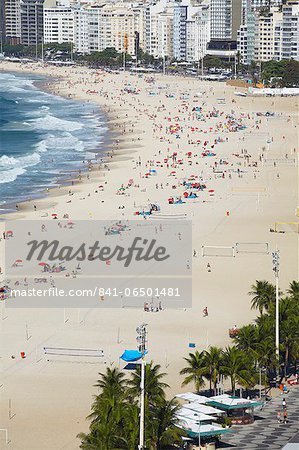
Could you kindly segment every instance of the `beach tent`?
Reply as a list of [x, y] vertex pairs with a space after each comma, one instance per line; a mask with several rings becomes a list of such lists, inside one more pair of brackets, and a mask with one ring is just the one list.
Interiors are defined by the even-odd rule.
[[195, 421], [199, 421], [203, 422], [206, 421], [210, 421], [215, 420], [215, 417], [202, 413], [198, 413], [195, 411], [190, 410], [185, 408], [185, 406], [184, 405], [177, 413], [177, 417], [183, 420], [186, 419]]
[[184, 407], [185, 409], [189, 409], [195, 412], [203, 414], [212, 415], [224, 414], [225, 413], [224, 411], [213, 407], [198, 403], [194, 402], [190, 402], [192, 403], [185, 404]]
[[140, 360], [142, 357], [142, 353], [137, 350], [125, 350], [123, 354], [119, 357], [126, 362], [134, 362]]
[[262, 406], [262, 402], [255, 401], [247, 399], [231, 396], [227, 394], [223, 394], [221, 395], [213, 396], [208, 399], [208, 404], [224, 410], [234, 409], [253, 408], [258, 406]]
[[186, 392], [188, 393], [184, 393], [175, 395], [176, 398], [179, 398], [190, 402], [194, 402], [204, 404], [208, 402], [209, 400], [209, 398], [208, 397], [192, 393], [193, 392]]
[[201, 437], [215, 436], [231, 432], [231, 430], [227, 428], [224, 428], [216, 424], [204, 424], [199, 426], [199, 423], [192, 420], [181, 420], [179, 426], [184, 429], [187, 433], [189, 437], [196, 438], [197, 438], [199, 434], [199, 432]]

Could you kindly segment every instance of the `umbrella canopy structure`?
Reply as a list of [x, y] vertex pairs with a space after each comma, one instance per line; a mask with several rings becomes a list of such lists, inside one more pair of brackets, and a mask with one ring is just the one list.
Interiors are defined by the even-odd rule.
[[137, 350], [125, 350], [123, 354], [119, 357], [126, 362], [135, 362], [141, 359], [142, 357], [142, 353]]
[[205, 422], [215, 420], [215, 419], [213, 416], [202, 413], [198, 413], [189, 409], [185, 408], [185, 406], [184, 406], [178, 411], [177, 416], [182, 420], [187, 419], [195, 421]]
[[185, 410], [186, 409], [190, 409], [190, 410], [201, 414], [214, 415], [221, 415], [225, 413], [223, 410], [218, 409], [211, 406], [206, 405], [194, 402], [184, 405]]
[[193, 392], [186, 392], [188, 393], [184, 393], [175, 395], [176, 398], [181, 398], [179, 399], [185, 400], [190, 402], [194, 402], [204, 404], [208, 402], [209, 400], [209, 398], [208, 397], [192, 393]]

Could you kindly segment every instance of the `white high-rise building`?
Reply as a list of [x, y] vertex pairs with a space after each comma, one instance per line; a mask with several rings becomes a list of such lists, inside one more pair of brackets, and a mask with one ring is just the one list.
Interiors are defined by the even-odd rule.
[[190, 62], [194, 61], [198, 61], [204, 57], [207, 53], [207, 45], [210, 40], [210, 8], [206, 5], [202, 5], [198, 10], [191, 18], [187, 23], [187, 61]]
[[114, 47], [119, 52], [123, 52], [125, 47], [125, 42], [127, 45], [126, 51], [131, 55], [135, 55], [135, 31], [139, 31], [135, 29], [135, 15], [133, 10], [120, 3], [112, 5], [107, 4], [101, 8], [100, 27], [100, 33], [102, 38], [100, 41], [101, 50], [108, 47]]
[[96, 51], [101, 51], [107, 48], [113, 47], [119, 52], [127, 51], [130, 55], [135, 55], [135, 31], [139, 32], [138, 26], [139, 22], [138, 12], [129, 7], [125, 7], [123, 3], [117, 4], [98, 4], [74, 5], [74, 35], [75, 51], [82, 53], [90, 53]]
[[260, 1], [264, 2], [264, 0], [260, 0], [258, 3], [256, 0], [242, 0], [242, 21], [239, 31], [238, 29], [237, 49], [239, 53], [241, 62], [245, 64], [250, 64], [254, 59], [255, 46], [256, 20], [256, 8], [260, 3]]
[[58, 6], [60, 7], [48, 8], [44, 8], [44, 43], [61, 43], [74, 42], [74, 10], [69, 7]]
[[277, 41], [277, 29], [281, 27], [282, 19], [282, 14], [279, 9], [273, 8], [270, 13], [268, 13], [265, 15], [258, 15], [256, 22], [256, 32], [255, 49], [254, 60], [263, 62], [271, 60], [275, 58], [275, 37]]
[[289, 1], [282, 9], [282, 26], [281, 59], [294, 59], [299, 61], [299, 1]]
[[148, 40], [146, 47], [148, 52], [156, 58], [160, 58], [167, 57], [172, 58], [173, 54], [173, 11], [174, 1], [160, 0], [157, 4], [149, 6], [148, 15], [146, 22], [146, 36]]
[[[82, 54], [90, 53], [91, 50], [89, 29], [89, 23], [92, 22], [97, 21], [98, 11], [94, 9], [90, 12], [89, 9], [78, 4], [79, 5], [74, 6], [74, 50], [79, 53], [84, 53]], [[94, 14], [95, 19], [93, 20], [91, 19]]]
[[211, 0], [210, 6], [211, 8], [211, 39], [216, 41], [223, 40], [230, 40], [237, 41], [237, 32], [241, 24], [241, 20], [242, 0]]

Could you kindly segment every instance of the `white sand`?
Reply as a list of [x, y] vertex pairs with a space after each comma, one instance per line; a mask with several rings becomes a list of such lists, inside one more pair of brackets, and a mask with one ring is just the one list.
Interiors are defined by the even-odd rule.
[[[221, 83], [200, 82], [194, 79], [155, 75], [156, 83], [153, 87], [140, 78], [126, 74], [102, 74], [98, 76], [84, 68], [59, 68], [35, 66], [20, 66], [2, 62], [0, 69], [8, 71], [29, 71], [61, 77], [50, 89], [58, 94], [91, 101], [105, 108], [110, 118], [110, 128], [123, 133], [110, 171], [90, 172], [90, 178], [70, 188], [75, 195], [67, 196], [68, 188], [62, 188], [53, 192], [44, 199], [20, 205], [20, 212], [5, 216], [6, 220], [40, 218], [45, 212], [63, 214], [68, 213], [71, 219], [118, 219], [123, 211], [125, 219], [134, 219], [135, 204], [146, 207], [150, 201], [158, 201], [163, 214], [185, 213], [193, 222], [193, 246], [198, 255], [193, 261], [193, 307], [189, 310], [167, 310], [157, 313], [145, 313], [139, 310], [81, 310], [79, 322], [77, 310], [66, 310], [66, 324], [63, 310], [16, 310], [3, 308], [0, 324], [1, 352], [1, 427], [9, 429], [10, 447], [15, 450], [72, 450], [80, 446], [75, 434], [89, 429], [85, 418], [89, 412], [92, 396], [96, 391], [92, 386], [104, 365], [63, 362], [47, 362], [42, 353], [42, 346], [102, 348], [107, 356], [107, 363], [119, 364], [118, 358], [124, 349], [135, 348], [136, 326], [145, 320], [149, 325], [149, 358], [162, 365], [162, 370], [168, 372], [167, 382], [172, 385], [170, 394], [180, 392], [182, 379], [177, 372], [184, 366], [183, 357], [189, 353], [188, 342], [195, 342], [199, 351], [210, 345], [229, 345], [228, 329], [235, 324], [239, 326], [247, 323], [255, 317], [255, 311], [250, 311], [250, 299], [247, 293], [255, 279], [273, 281], [271, 254], [238, 255], [234, 258], [201, 258], [201, 245], [233, 246], [237, 242], [268, 242], [271, 251], [278, 247], [281, 253], [280, 288], [286, 289], [288, 282], [298, 277], [297, 257], [298, 235], [294, 233], [270, 233], [269, 229], [277, 221], [297, 221], [297, 166], [284, 164], [264, 166], [258, 160], [264, 146], [267, 158], [297, 158], [297, 118], [298, 100], [293, 98], [242, 98], [234, 96], [234, 88]], [[168, 196], [181, 195], [185, 189], [181, 186], [174, 191], [171, 186], [178, 183], [176, 177], [169, 176], [172, 168], [158, 167], [156, 177], [141, 178], [147, 171], [146, 160], [163, 160], [168, 147], [184, 159], [184, 164], [176, 168], [178, 179], [203, 171], [209, 188], [197, 199], [188, 201], [182, 205], [167, 205]], [[247, 130], [236, 133], [192, 133], [188, 128], [193, 125], [204, 130], [220, 122], [223, 118], [214, 118], [206, 122], [193, 121], [183, 109], [180, 96], [184, 92], [191, 94], [185, 102], [190, 108], [205, 101], [204, 113], [215, 107], [226, 114], [233, 109], [236, 115], [249, 114], [250, 118], [244, 118]], [[214, 178], [211, 166], [215, 158], [192, 158], [192, 166], [187, 163], [186, 151], [201, 155], [202, 147], [188, 144], [187, 132], [191, 139], [210, 140], [219, 136], [230, 139], [215, 146], [216, 161], [223, 159], [245, 171], [241, 179], [234, 172], [231, 179]], [[177, 114], [184, 129], [181, 140], [167, 134], [172, 143], [160, 142], [159, 138], [169, 124], [165, 118], [171, 116], [173, 124]], [[245, 148], [259, 167], [244, 167], [244, 159], [231, 155], [240, 153]], [[129, 195], [115, 195], [122, 183], [126, 185], [130, 177], [141, 186], [126, 191]], [[127, 81], [140, 91], [138, 95], [119, 92]], [[275, 118], [256, 117], [252, 113], [259, 111], [275, 111]], [[163, 131], [153, 136], [153, 122], [163, 127]], [[157, 85], [167, 85], [167, 89], [161, 89], [159, 95], [150, 96], [149, 91], [158, 92]], [[95, 194], [97, 186], [105, 183], [105, 191]], [[11, 399], [13, 418], [9, 419], [8, 412], [9, 399]], [[204, 98], [195, 99], [194, 94], [206, 91]], [[208, 305], [209, 316], [204, 318], [201, 311]], [[20, 351], [26, 351], [26, 360], [20, 360]], [[225, 105], [218, 105], [217, 98], [225, 98]], [[175, 93], [175, 98], [166, 98], [165, 92]], [[86, 94], [87, 90], [96, 90], [99, 94]], [[163, 183], [163, 189], [156, 189], [156, 183]], [[215, 196], [209, 196], [208, 189], [215, 190]], [[206, 267], [209, 261], [213, 270], [209, 273]], [[255, 129], [255, 121], [260, 119], [259, 129]], [[142, 167], [135, 167], [140, 156]], [[26, 341], [26, 322], [30, 338]], [[273, 138], [273, 143], [267, 145], [267, 138]], [[0, 448], [5, 448], [4, 441], [0, 439]], [[154, 121], [149, 118], [152, 113], [156, 115]], [[119, 205], [124, 205], [126, 209], [119, 211]], [[0, 253], [3, 248], [3, 239], [0, 243]], [[163, 103], [165, 110], [157, 110]], [[37, 204], [37, 211], [33, 211], [33, 204]], [[133, 133], [129, 132], [134, 123]]]

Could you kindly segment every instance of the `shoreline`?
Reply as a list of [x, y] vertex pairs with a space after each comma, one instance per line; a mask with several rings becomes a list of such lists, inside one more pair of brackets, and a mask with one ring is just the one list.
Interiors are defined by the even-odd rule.
[[[70, 220], [134, 220], [147, 223], [137, 212], [147, 210], [149, 203], [157, 203], [161, 208], [156, 224], [170, 217], [178, 224], [183, 216], [192, 222], [192, 248], [197, 252], [193, 259], [192, 307], [178, 310], [165, 307], [161, 312], [153, 313], [133, 308], [110, 308], [82, 309], [11, 309], [5, 306], [0, 336], [3, 342], [2, 357], [2, 391], [5, 401], [11, 400], [16, 413], [14, 421], [4, 417], [2, 426], [8, 428], [15, 450], [39, 450], [42, 441], [44, 450], [53, 450], [58, 444], [66, 450], [79, 449], [79, 441], [75, 436], [89, 427], [85, 417], [89, 414], [96, 378], [107, 366], [118, 367], [123, 350], [136, 348], [136, 327], [146, 321], [148, 328], [149, 351], [148, 360], [161, 365], [161, 370], [167, 373], [165, 380], [171, 387], [166, 396], [193, 390], [193, 385], [182, 387], [182, 377], [179, 373], [189, 352], [206, 350], [211, 346], [225, 347], [232, 344], [228, 331], [231, 327], [246, 325], [256, 318], [257, 312], [251, 309], [249, 292], [256, 279], [274, 282], [271, 255], [271, 251], [277, 247], [280, 251], [280, 289], [285, 291], [298, 274], [297, 248], [298, 233], [270, 233], [269, 229], [278, 221], [289, 222], [299, 221], [295, 213], [298, 200], [298, 168], [290, 163], [297, 155], [298, 124], [294, 120], [298, 101], [291, 98], [239, 98], [234, 95], [234, 87], [192, 79], [155, 75], [153, 83], [128, 73], [108, 74], [79, 67], [68, 70], [35, 66], [34, 73], [45, 71], [60, 77], [59, 94], [96, 102], [109, 116], [108, 125], [116, 134], [112, 144], [113, 158], [108, 158], [107, 170], [90, 172], [90, 178], [72, 188], [73, 195], [69, 197], [67, 188], [62, 188], [48, 198], [39, 200], [37, 212], [29, 204], [27, 209], [4, 217], [8, 224], [13, 219], [44, 220], [44, 214], [57, 213], [59, 220], [68, 213]], [[69, 348], [97, 348], [104, 351], [107, 362], [91, 365], [66, 361], [48, 361], [43, 352], [44, 345]], [[237, 243], [268, 243], [268, 251], [241, 252], [232, 257], [217, 255], [202, 256], [202, 246], [219, 249], [236, 247]], [[193, 192], [185, 186], [190, 178], [206, 185], [206, 189], [196, 192], [198, 197], [184, 198], [184, 191]], [[247, 128], [233, 131], [230, 117]], [[258, 112], [275, 112], [274, 117], [256, 116]], [[182, 197], [182, 203], [170, 204], [168, 198]], [[0, 240], [0, 267], [4, 267], [1, 255], [4, 243]], [[20, 359], [20, 351], [26, 351], [26, 360]], [[25, 426], [39, 421], [39, 428]], [[30, 332], [30, 340], [25, 337], [26, 325]], [[205, 92], [202, 99], [195, 96], [199, 92]], [[202, 156], [206, 147], [211, 155]], [[47, 415], [40, 419], [41, 409]], [[202, 314], [207, 306], [208, 316]]]
[[[55, 180], [55, 185], [46, 189], [42, 189], [38, 191], [30, 197], [22, 200], [17, 199], [13, 202], [3, 203], [0, 207], [0, 222], [4, 220], [3, 215], [18, 213], [24, 210], [26, 211], [33, 202], [38, 203], [49, 198], [62, 195], [67, 195], [67, 192], [62, 192], [62, 188], [69, 188], [87, 182], [87, 176], [90, 170], [99, 173], [104, 170], [103, 167], [95, 168], [98, 163], [97, 160], [101, 159], [100, 165], [107, 165], [111, 162], [107, 155], [109, 155], [109, 151], [112, 147], [114, 138], [115, 139], [121, 136], [117, 131], [110, 127], [109, 122], [114, 119], [113, 115], [109, 116], [106, 110], [96, 103], [94, 103], [94, 107], [98, 110], [96, 115], [97, 119], [103, 118], [104, 126], [108, 128], [102, 134], [103, 141], [98, 144], [99, 148], [93, 151], [88, 151], [94, 153], [94, 158], [85, 160], [91, 162], [91, 169], [82, 163], [79, 165], [78, 169], [70, 171], [76, 175], [75, 178], [70, 178], [71, 173], [59, 174], [57, 179], [53, 178], [53, 183]], [[72, 101], [78, 102], [82, 104], [92, 105], [90, 101], [77, 98], [71, 98], [56, 91], [58, 85], [59, 90], [59, 84], [67, 78], [62, 76], [56, 77], [43, 74], [44, 80], [37, 80], [32, 83], [39, 91], [43, 92]], [[0, 64], [0, 73], [6, 73], [19, 74], [25, 72], [18, 70], [3, 70]], [[35, 74], [33, 70], [26, 70], [29, 76]], [[18, 205], [18, 210], [14, 205]]]

